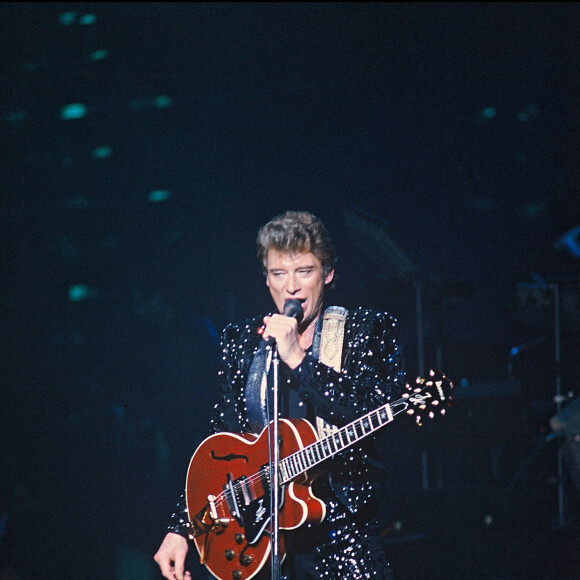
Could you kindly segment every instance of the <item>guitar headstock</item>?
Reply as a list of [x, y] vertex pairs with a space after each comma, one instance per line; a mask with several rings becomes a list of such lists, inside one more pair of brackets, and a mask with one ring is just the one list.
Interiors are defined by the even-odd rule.
[[428, 377], [418, 377], [414, 385], [406, 385], [407, 392], [403, 393], [402, 397], [408, 404], [406, 411], [407, 415], [414, 417], [417, 424], [422, 425], [423, 419], [428, 418], [432, 419], [437, 415], [445, 415], [447, 408], [451, 405], [455, 388], [452, 382], [442, 372], [430, 370]]

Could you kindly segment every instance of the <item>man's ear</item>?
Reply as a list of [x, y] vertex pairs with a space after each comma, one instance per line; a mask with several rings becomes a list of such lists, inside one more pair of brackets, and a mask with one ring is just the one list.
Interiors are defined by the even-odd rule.
[[325, 280], [325, 285], [329, 285], [332, 281], [334, 277], [334, 269], [333, 269], [326, 275]]

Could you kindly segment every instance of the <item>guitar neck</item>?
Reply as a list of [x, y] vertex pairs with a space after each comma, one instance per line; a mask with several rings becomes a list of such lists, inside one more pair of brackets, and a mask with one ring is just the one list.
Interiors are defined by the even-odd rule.
[[287, 483], [300, 474], [305, 472], [337, 453], [349, 447], [393, 421], [394, 417], [409, 407], [406, 399], [401, 399], [391, 404], [386, 404], [379, 408], [368, 413], [345, 426], [336, 430], [328, 436], [315, 442], [285, 458], [280, 461], [280, 476], [281, 484]]

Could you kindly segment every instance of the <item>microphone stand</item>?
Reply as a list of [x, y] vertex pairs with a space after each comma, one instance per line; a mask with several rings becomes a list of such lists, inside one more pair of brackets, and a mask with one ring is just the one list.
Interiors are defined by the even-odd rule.
[[[279, 507], [280, 503], [279, 494], [280, 489], [279, 480], [280, 447], [279, 442], [279, 390], [278, 386], [279, 380], [279, 359], [278, 352], [275, 342], [271, 338], [270, 349], [271, 359], [273, 370], [273, 396], [272, 429], [268, 429], [269, 441], [270, 483], [271, 488], [270, 499], [271, 554], [271, 580], [280, 580], [281, 575], [279, 547]], [[284, 304], [282, 315], [295, 318], [300, 322], [303, 316], [301, 302], [297, 299], [287, 299]], [[269, 372], [269, 364], [266, 368]]]
[[279, 547], [279, 507], [280, 503], [279, 494], [279, 464], [280, 460], [279, 451], [279, 404], [278, 393], [279, 359], [277, 349], [275, 344], [270, 346], [273, 377], [273, 408], [271, 424], [272, 428], [268, 430], [269, 438], [270, 480], [270, 485], [271, 491], [270, 496], [271, 560], [271, 580], [280, 580], [281, 575]]

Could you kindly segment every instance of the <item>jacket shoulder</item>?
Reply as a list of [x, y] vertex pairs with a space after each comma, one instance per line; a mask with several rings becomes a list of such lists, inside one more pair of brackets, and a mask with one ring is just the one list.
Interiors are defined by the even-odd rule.
[[232, 322], [226, 325], [222, 332], [222, 343], [233, 343], [240, 344], [249, 340], [259, 338], [259, 334], [258, 330], [263, 326], [263, 316], [255, 316], [239, 322]]
[[394, 330], [398, 325], [398, 321], [396, 317], [384, 311], [368, 308], [362, 306], [358, 306], [349, 310], [347, 319], [353, 324], [377, 326], [387, 329], [391, 326]]

